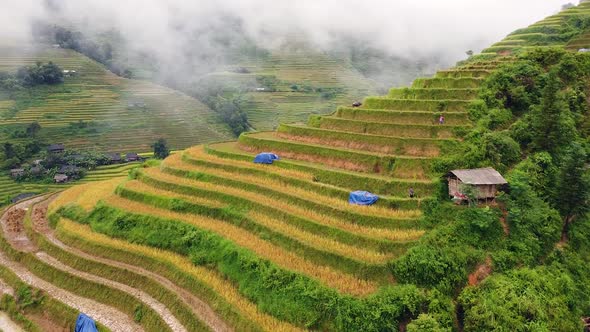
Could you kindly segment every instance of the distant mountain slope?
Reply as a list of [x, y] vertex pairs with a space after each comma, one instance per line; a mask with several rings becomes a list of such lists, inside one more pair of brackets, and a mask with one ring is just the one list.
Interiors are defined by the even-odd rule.
[[74, 51], [37, 45], [24, 47], [0, 46], [0, 71], [14, 71], [18, 66], [33, 64], [38, 61], [46, 62], [53, 61], [65, 70], [75, 70], [76, 74], [65, 79], [65, 84], [48, 87], [37, 87], [21, 93], [13, 100], [6, 94], [0, 95], [0, 126], [4, 129], [37, 121], [43, 128], [41, 133], [47, 142], [60, 142], [71, 148], [94, 148], [104, 151], [126, 152], [131, 151], [148, 151], [155, 140], [160, 137], [167, 138], [172, 148], [182, 148], [200, 143], [224, 140], [233, 137], [228, 127], [220, 121], [213, 111], [195, 99], [173, 90], [148, 82], [124, 79], [109, 72], [101, 65]]
[[[231, 68], [221, 72], [217, 72], [204, 76], [200, 82], [204, 84], [219, 84], [229, 87], [234, 86], [241, 90], [245, 101], [243, 107], [248, 116], [248, 120], [252, 127], [258, 130], [270, 130], [275, 128], [281, 123], [305, 122], [310, 114], [322, 114], [331, 113], [337, 105], [350, 104], [366, 95], [377, 92], [377, 84], [364, 76], [345, 60], [309, 51], [293, 53], [274, 52], [267, 57], [241, 61], [237, 67], [246, 69], [249, 73], [242, 73], [232, 72]], [[271, 89], [260, 83], [266, 79], [274, 80], [274, 85]]]

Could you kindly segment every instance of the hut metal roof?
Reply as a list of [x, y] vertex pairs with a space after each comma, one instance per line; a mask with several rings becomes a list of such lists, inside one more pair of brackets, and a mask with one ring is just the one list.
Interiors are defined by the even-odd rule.
[[507, 182], [502, 176], [502, 175], [493, 168], [489, 167], [489, 168], [474, 169], [460, 170], [454, 170], [449, 173], [455, 175], [458, 179], [467, 184], [480, 185], [507, 184]]

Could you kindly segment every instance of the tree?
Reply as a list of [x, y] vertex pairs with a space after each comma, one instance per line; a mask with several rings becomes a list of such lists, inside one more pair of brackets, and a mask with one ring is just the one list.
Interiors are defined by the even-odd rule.
[[154, 152], [154, 157], [158, 159], [164, 159], [169, 156], [170, 152], [166, 140], [162, 138], [160, 138], [153, 144]]
[[28, 66], [19, 68], [17, 72], [16, 77], [21, 83], [22, 85], [31, 87], [32, 86], [44, 84], [58, 84], [63, 82], [63, 72], [60, 67], [55, 64], [51, 62], [44, 64], [37, 62], [36, 66]]
[[518, 161], [521, 156], [520, 145], [504, 132], [493, 132], [485, 134], [483, 138], [484, 158], [487, 160], [492, 162], [494, 166], [500, 168], [500, 171], [504, 171], [510, 166]]
[[542, 93], [541, 104], [535, 109], [533, 117], [533, 141], [534, 147], [538, 150], [543, 150], [547, 151], [553, 155], [556, 155], [558, 151], [565, 143], [573, 140], [575, 132], [575, 122], [570, 113], [568, 106], [560, 92], [562, 84], [555, 72], [551, 72], [548, 76], [546, 85]]
[[30, 138], [35, 138], [40, 130], [41, 130], [41, 127], [39, 123], [35, 121], [28, 126], [27, 125], [26, 132], [27, 136], [32, 137]]
[[581, 215], [589, 211], [588, 200], [590, 197], [590, 179], [586, 171], [585, 166], [587, 158], [586, 152], [581, 144], [574, 141], [566, 151], [562, 161], [557, 180], [554, 202], [555, 202], [556, 208], [561, 214], [564, 219], [562, 233], [562, 240], [566, 240], [570, 225], [576, 217]]
[[242, 95], [232, 96], [232, 99], [226, 99], [222, 97], [218, 96], [214, 108], [220, 115], [224, 122], [228, 124], [232, 130], [232, 131], [237, 137], [243, 132], [247, 131], [249, 126], [248, 121], [247, 114], [243, 111], [241, 107], [242, 101]]

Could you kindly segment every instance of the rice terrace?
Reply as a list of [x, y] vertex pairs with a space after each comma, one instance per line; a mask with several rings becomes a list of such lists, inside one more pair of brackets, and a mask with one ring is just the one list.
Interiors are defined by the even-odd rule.
[[[347, 19], [350, 4], [341, 4], [343, 12], [324, 2], [304, 9], [289, 4], [284, 7], [248, 0], [241, 4], [221, 0], [218, 8], [181, 1], [43, 1], [24, 0], [5, 9], [22, 12], [27, 19], [0, 17], [14, 27], [0, 38], [0, 331], [590, 331], [590, 1], [549, 6], [523, 0], [536, 10], [526, 14], [502, 0], [493, 5], [454, 0], [453, 15], [472, 15], [471, 11], [511, 11], [504, 25], [485, 21], [470, 34], [452, 36], [453, 29], [440, 22], [412, 32], [406, 53], [379, 45], [381, 28], [399, 42], [399, 25], [382, 26], [379, 11], [370, 10], [374, 17], [326, 28], [319, 14], [330, 9]], [[473, 50], [455, 52], [412, 47], [437, 27], [456, 45], [472, 45]], [[417, 8], [370, 0], [394, 14], [410, 31]], [[495, 44], [479, 45], [516, 22], [519, 16], [545, 18], [512, 32]], [[425, 1], [443, 14], [451, 11]]]

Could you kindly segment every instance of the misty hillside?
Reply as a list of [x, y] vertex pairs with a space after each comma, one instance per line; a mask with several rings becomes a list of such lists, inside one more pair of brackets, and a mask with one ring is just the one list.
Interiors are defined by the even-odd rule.
[[62, 143], [71, 148], [91, 148], [106, 152], [146, 152], [158, 137], [168, 138], [175, 147], [189, 146], [195, 143], [227, 139], [231, 137], [229, 130], [208, 107], [196, 100], [178, 92], [146, 82], [121, 78], [111, 73], [100, 64], [74, 51], [54, 47], [44, 44], [0, 46], [0, 71], [13, 72], [20, 66], [33, 65], [37, 62], [54, 62], [64, 70], [76, 71], [64, 79], [64, 84], [53, 86], [43, 86], [3, 93], [0, 120], [3, 141], [8, 140], [13, 132], [33, 122], [38, 122], [41, 126], [40, 134], [48, 144]]
[[[360, 41], [344, 41], [329, 51], [317, 49], [302, 36], [289, 36], [273, 49], [257, 46], [255, 41], [247, 37], [239, 21], [228, 19], [232, 23], [210, 26], [205, 31], [195, 30], [195, 36], [176, 53], [170, 54], [154, 45], [148, 45], [147, 50], [132, 48], [122, 32], [115, 29], [104, 30], [77, 22], [53, 24], [40, 23], [36, 26], [35, 35], [38, 42], [48, 44], [58, 44], [62, 47], [76, 50], [102, 63], [115, 73], [121, 76], [153, 81], [184, 92], [200, 100], [216, 111], [233, 127], [236, 134], [246, 129], [265, 130], [276, 128], [281, 122], [302, 122], [311, 114], [329, 114], [337, 105], [353, 103], [368, 94], [383, 92], [392, 85], [405, 85], [418, 76], [431, 73], [440, 60], [435, 57], [413, 60], [406, 60], [363, 45]], [[229, 107], [236, 114], [244, 117], [244, 126], [232, 124], [231, 116], [223, 112]]]

